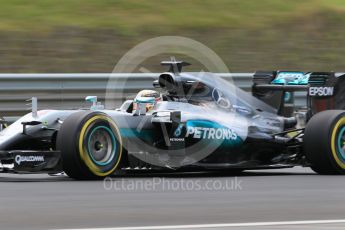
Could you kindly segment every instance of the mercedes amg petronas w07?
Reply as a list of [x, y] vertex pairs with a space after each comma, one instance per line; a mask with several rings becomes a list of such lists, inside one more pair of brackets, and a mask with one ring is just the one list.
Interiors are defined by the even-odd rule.
[[[7, 127], [0, 132], [0, 160], [1, 172], [28, 173], [55, 173], [64, 171], [68, 176], [77, 179], [99, 179], [113, 174], [138, 168], [150, 171], [169, 170], [218, 170], [239, 171], [253, 169], [281, 168], [299, 166], [306, 166], [321, 174], [345, 174], [345, 78], [341, 73], [323, 72], [259, 71], [254, 74], [251, 94], [245, 92], [212, 73], [202, 73], [182, 72], [182, 67], [189, 63], [174, 61], [161, 62], [170, 69], [153, 82], [154, 89], [142, 90], [133, 100], [126, 100], [119, 109], [106, 109], [97, 102], [97, 98], [92, 96], [86, 98], [93, 104], [89, 110], [34, 110]], [[306, 107], [297, 111], [290, 105], [295, 91], [307, 92]]]

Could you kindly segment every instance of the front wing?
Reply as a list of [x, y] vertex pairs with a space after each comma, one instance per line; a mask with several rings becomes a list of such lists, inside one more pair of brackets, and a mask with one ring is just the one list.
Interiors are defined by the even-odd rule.
[[1, 165], [0, 169], [2, 172], [27, 173], [36, 173], [49, 172], [47, 173], [62, 172], [62, 164], [61, 155], [60, 151], [42, 151], [20, 150], [14, 150], [12, 151], [0, 151], [0, 157]]

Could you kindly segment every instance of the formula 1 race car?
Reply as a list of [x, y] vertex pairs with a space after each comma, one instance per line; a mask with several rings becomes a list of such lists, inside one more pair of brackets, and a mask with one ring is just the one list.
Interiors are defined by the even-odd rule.
[[[319, 174], [345, 174], [345, 77], [342, 73], [324, 72], [259, 71], [253, 75], [252, 95], [239, 89], [229, 82], [212, 73], [202, 73], [182, 72], [182, 68], [189, 63], [172, 60], [161, 63], [170, 69], [162, 74], [152, 83], [156, 90], [143, 90], [132, 100], [125, 101], [119, 109], [106, 109], [98, 103], [95, 96], [85, 98], [93, 104], [88, 110], [36, 110], [37, 99], [33, 98], [33, 111], [7, 127], [0, 132], [0, 152], [1, 172], [26, 173], [56, 173], [64, 171], [67, 175], [75, 179], [99, 179], [110, 175], [135, 169], [156, 170], [215, 170], [238, 171], [253, 169], [264, 169], [300, 166], [310, 167]], [[298, 110], [290, 105], [295, 91], [307, 92], [306, 107]]]

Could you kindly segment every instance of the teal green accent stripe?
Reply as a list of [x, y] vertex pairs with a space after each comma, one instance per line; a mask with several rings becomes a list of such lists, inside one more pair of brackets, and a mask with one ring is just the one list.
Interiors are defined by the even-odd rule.
[[345, 162], [345, 153], [342, 147], [344, 146], [344, 144], [342, 140], [343, 139], [341, 139], [344, 134], [345, 130], [345, 126], [344, 128], [343, 126], [338, 135], [338, 143], [337, 147], [338, 145], [338, 151], [336, 151], [340, 153], [341, 160], [344, 162]]
[[[115, 155], [116, 147], [117, 147], [116, 144], [115, 137], [112, 131], [112, 130], [105, 126], [99, 126], [92, 130], [92, 131], [90, 135], [89, 134], [88, 143], [88, 153], [92, 160], [95, 164], [103, 166], [109, 164], [114, 158], [116, 154]], [[108, 132], [112, 139], [112, 143], [114, 147], [109, 160], [105, 162], [100, 162], [95, 159], [94, 158], [93, 154], [91, 154], [90, 147], [90, 140], [95, 131], [99, 129], [104, 129]]]

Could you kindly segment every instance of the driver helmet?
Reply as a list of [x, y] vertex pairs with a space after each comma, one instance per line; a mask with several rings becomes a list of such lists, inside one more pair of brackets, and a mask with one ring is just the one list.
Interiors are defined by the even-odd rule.
[[161, 101], [161, 97], [159, 93], [157, 91], [153, 90], [143, 90], [138, 93], [133, 102], [133, 108], [135, 111], [138, 107], [138, 104], [146, 104], [146, 111], [148, 112], [152, 110], [158, 101]]

